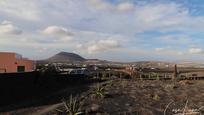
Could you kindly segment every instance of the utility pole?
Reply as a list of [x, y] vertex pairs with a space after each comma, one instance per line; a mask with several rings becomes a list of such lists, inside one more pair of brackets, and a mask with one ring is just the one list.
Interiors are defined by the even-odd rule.
[[176, 80], [176, 79], [178, 75], [177, 65], [175, 63], [174, 70], [174, 74], [172, 79], [175, 80]]

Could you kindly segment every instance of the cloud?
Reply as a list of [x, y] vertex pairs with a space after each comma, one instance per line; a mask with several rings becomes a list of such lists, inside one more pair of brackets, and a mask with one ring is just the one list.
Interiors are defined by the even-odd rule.
[[101, 0], [89, 0], [89, 3], [92, 3], [90, 4], [96, 8], [96, 9], [105, 10], [112, 10], [113, 8], [114, 7], [110, 4]]
[[165, 50], [165, 48], [155, 48], [156, 53], [157, 52], [161, 52]]
[[31, 0], [27, 1], [29, 0], [20, 0], [16, 1], [16, 0], [15, 1], [11, 0], [1, 0], [0, 3], [0, 12], [2, 16], [8, 17], [12, 17], [22, 19], [28, 20], [35, 21], [40, 19], [40, 11], [38, 5], [39, 7], [38, 1]]
[[114, 5], [105, 1], [101, 0], [89, 0], [89, 3], [95, 8], [99, 10], [111, 11], [118, 12], [128, 12], [133, 10], [134, 8], [134, 4], [129, 2], [122, 2], [116, 5]]
[[[167, 3], [163, 2], [161, 3], [157, 2], [153, 3], [147, 3], [143, 5], [139, 5], [129, 2], [124, 2], [124, 1], [117, 3], [112, 4], [112, 3], [106, 1], [98, 0], [90, 0], [93, 1], [99, 1], [96, 3], [101, 4], [110, 4], [105, 6], [108, 6], [112, 8], [109, 8], [105, 7], [102, 11], [96, 9], [92, 11], [86, 11], [88, 12], [87, 16], [95, 20], [94, 21], [85, 25], [90, 30], [94, 30], [102, 32], [109, 32], [131, 36], [134, 36], [135, 34], [142, 33], [148, 31], [156, 31], [164, 33], [171, 32], [176, 32], [174, 31], [180, 32], [195, 31], [195, 28], [200, 31], [204, 29], [203, 27], [204, 25], [204, 20], [203, 22], [204, 17], [200, 16], [193, 16], [189, 13], [189, 9], [180, 4], [178, 4], [174, 2]], [[199, 24], [195, 22], [200, 22]], [[92, 6], [93, 8], [93, 3]]]
[[155, 48], [156, 53], [162, 56], [162, 55], [171, 56], [182, 56], [188, 54], [184, 51], [180, 51], [174, 47], [170, 46], [165, 47]]
[[73, 39], [74, 38], [70, 36], [66, 36], [61, 38], [57, 41], [62, 42], [71, 42]]
[[[177, 48], [187, 46], [189, 46], [193, 44], [197, 44], [201, 41], [198, 39], [192, 39], [195, 37], [184, 33], [180, 34], [169, 34], [159, 35], [155, 37], [152, 38], [151, 43], [154, 42], [153, 44], [156, 45], [161, 45], [162, 43], [162, 46], [169, 46]], [[148, 42], [147, 40], [146, 42]]]
[[[188, 13], [188, 9], [183, 8], [183, 7], [178, 4], [172, 3], [168, 4], [164, 3], [166, 4], [148, 4], [144, 6], [138, 7], [135, 11], [135, 15], [138, 17], [135, 17], [137, 21], [135, 22], [140, 22], [135, 24], [138, 24], [136, 25], [141, 27], [141, 31], [145, 31], [157, 29], [159, 31], [175, 31], [181, 29], [179, 26], [179, 25], [186, 26], [189, 24], [188, 19], [191, 18], [194, 20]], [[166, 11], [165, 12], [165, 13], [162, 12]], [[182, 29], [184, 29], [183, 27]]]
[[3, 20], [1, 24], [4, 25], [12, 24], [12, 22], [7, 20], [4, 20], [4, 22]]
[[134, 9], [134, 5], [131, 3], [127, 3], [129, 2], [125, 3], [122, 3], [117, 6], [117, 10], [121, 12], [125, 12], [132, 11]]
[[76, 51], [83, 53], [87, 52], [89, 54], [100, 54], [98, 53], [102, 54], [102, 53], [111, 51], [115, 50], [119, 48], [121, 48], [122, 45], [121, 44], [119, 41], [119, 40], [111, 38], [107, 38], [109, 39], [102, 39], [98, 41], [94, 40], [90, 41], [86, 43], [76, 43], [75, 45]]
[[0, 34], [7, 35], [18, 35], [22, 33], [22, 30], [12, 24], [12, 22], [8, 21], [3, 21], [0, 25]]
[[70, 36], [74, 34], [66, 28], [65, 27], [55, 26], [49, 26], [43, 30], [42, 33], [48, 35], [64, 36]]
[[78, 44], [80, 43], [76, 44], [76, 48], [78, 49], [82, 49], [84, 47], [83, 44]]
[[187, 51], [191, 54], [199, 54], [203, 53], [203, 50], [200, 48], [191, 48]]
[[181, 56], [185, 54], [186, 53], [180, 51], [176, 53], [178, 54], [177, 55]]
[[107, 51], [115, 49], [120, 47], [119, 41], [115, 40], [107, 39], [105, 40], [100, 40], [96, 42], [91, 43], [88, 47], [87, 49], [89, 54], [98, 53]]

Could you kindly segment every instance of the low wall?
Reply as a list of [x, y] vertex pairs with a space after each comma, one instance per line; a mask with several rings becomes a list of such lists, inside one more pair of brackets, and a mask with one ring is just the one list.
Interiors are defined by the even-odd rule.
[[77, 84], [79, 80], [82, 81], [81, 83], [84, 82], [82, 77], [78, 77], [74, 76], [75, 77], [67, 76], [68, 75], [64, 76], [55, 74], [49, 74], [51, 73], [44, 74], [37, 72], [25, 72], [23, 73], [0, 73], [0, 107], [3, 106], [8, 105], [13, 103], [17, 103], [27, 99], [32, 100], [32, 98], [35, 98], [48, 95], [52, 93], [60, 90], [64, 88], [68, 87], [72, 85], [77, 85]]
[[24, 72], [22, 73], [0, 73], [0, 106], [4, 106], [9, 104], [16, 103], [20, 102], [27, 99], [30, 99], [38, 97], [49, 94], [50, 93], [57, 90], [57, 84], [59, 84], [60, 83], [56, 83], [56, 77], [54, 76], [43, 76], [39, 74], [41, 73], [35, 72]]
[[22, 73], [0, 73], [0, 88], [5, 87], [15, 87], [16, 84], [18, 86], [23, 85], [32, 85], [36, 82], [38, 74], [37, 72], [26, 72]]

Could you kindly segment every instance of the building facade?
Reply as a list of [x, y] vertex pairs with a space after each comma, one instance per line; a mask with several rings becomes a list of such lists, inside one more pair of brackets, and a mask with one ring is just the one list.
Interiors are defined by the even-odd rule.
[[31, 60], [24, 58], [20, 55], [15, 53], [9, 52], [0, 52], [0, 73], [6, 73], [21, 72], [27, 72], [34, 71], [35, 69], [35, 62]]

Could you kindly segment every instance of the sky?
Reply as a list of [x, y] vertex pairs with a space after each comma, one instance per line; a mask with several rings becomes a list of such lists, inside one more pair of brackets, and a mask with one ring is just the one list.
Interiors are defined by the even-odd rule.
[[86, 58], [97, 58], [107, 60], [128, 62], [133, 61], [151, 60], [172, 61], [204, 61], [204, 8], [204, 0], [0, 0], [0, 51], [15, 52], [31, 59], [44, 59], [57, 53], [63, 51], [77, 53]]

